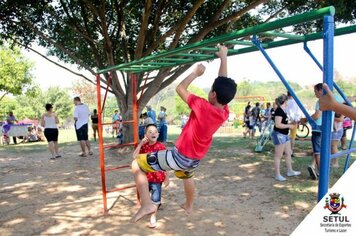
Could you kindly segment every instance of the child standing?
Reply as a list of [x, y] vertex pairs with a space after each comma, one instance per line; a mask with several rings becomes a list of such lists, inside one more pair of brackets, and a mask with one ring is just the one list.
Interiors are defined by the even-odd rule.
[[[157, 171], [155, 172], [150, 172], [146, 173], [147, 178], [148, 182], [149, 190], [151, 193], [151, 199], [156, 208], [156, 210], [151, 216], [149, 227], [152, 228], [156, 228], [157, 224], [156, 215], [158, 209], [161, 204], [161, 199], [162, 185], [163, 181], [166, 188], [169, 184], [169, 179], [164, 171]], [[134, 151], [133, 157], [136, 158], [138, 154], [149, 153], [155, 152], [167, 149], [163, 143], [157, 141], [159, 135], [157, 127], [155, 124], [148, 124], [145, 129], [145, 136]]]
[[225, 46], [217, 45], [219, 50], [216, 54], [220, 61], [220, 66], [218, 76], [215, 80], [208, 95], [208, 100], [199, 97], [188, 91], [188, 87], [195, 79], [203, 74], [206, 68], [200, 63], [177, 87], [176, 91], [183, 101], [187, 103], [191, 110], [189, 119], [181, 134], [175, 144], [175, 149], [148, 154], [141, 154], [132, 162], [132, 170], [134, 174], [136, 185], [141, 198], [141, 207], [135, 215], [132, 220], [136, 222], [145, 216], [155, 212], [156, 208], [150, 201], [147, 178], [145, 173], [149, 172], [169, 170], [174, 170], [177, 177], [183, 180], [186, 199], [185, 203], [181, 206], [189, 215], [192, 211], [195, 188], [192, 176], [201, 159], [204, 158], [211, 145], [213, 135], [224, 122], [228, 119], [229, 111], [227, 104], [235, 97], [236, 91], [236, 84], [233, 79], [227, 78], [227, 54], [228, 50]]

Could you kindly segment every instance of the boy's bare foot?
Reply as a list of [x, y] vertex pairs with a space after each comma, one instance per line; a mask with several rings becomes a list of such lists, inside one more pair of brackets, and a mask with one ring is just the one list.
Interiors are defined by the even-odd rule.
[[143, 218], [143, 217], [151, 214], [155, 212], [156, 211], [156, 207], [152, 204], [152, 205], [145, 207], [141, 206], [139, 210], [137, 212], [132, 219], [133, 224], [134, 223], [138, 221]]
[[193, 209], [192, 205], [191, 207], [188, 207], [186, 203], [185, 203], [181, 205], [180, 205], [182, 209], [184, 209], [187, 215], [190, 215], [192, 213]]

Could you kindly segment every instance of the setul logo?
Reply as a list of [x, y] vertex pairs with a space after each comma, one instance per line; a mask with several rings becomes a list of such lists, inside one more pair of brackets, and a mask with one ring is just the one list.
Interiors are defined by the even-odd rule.
[[344, 205], [344, 199], [345, 198], [341, 197], [341, 202], [340, 199], [340, 194], [336, 193], [331, 193], [333, 194], [329, 194], [330, 198], [330, 202], [328, 197], [326, 197], [326, 205], [324, 207], [325, 209], [329, 209], [331, 212], [331, 214], [338, 214], [338, 213], [342, 208], [346, 208], [346, 205]]
[[340, 199], [340, 194], [336, 193], [331, 193], [333, 194], [329, 194], [330, 198], [326, 197], [324, 209], [328, 209], [331, 213], [331, 214], [327, 216], [323, 216], [323, 220], [321, 224], [320, 222], [320, 227], [324, 228], [325, 232], [330, 233], [330, 232], [337, 233], [347, 233], [348, 230], [351, 226], [350, 220], [347, 215], [341, 215], [339, 212], [344, 208], [346, 208], [346, 205], [344, 203], [344, 199], [342, 196]]

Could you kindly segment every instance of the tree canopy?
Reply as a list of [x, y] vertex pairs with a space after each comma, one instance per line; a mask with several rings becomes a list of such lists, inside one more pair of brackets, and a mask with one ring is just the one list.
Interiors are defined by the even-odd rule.
[[32, 80], [31, 69], [33, 68], [33, 64], [26, 58], [22, 55], [20, 50], [17, 46], [12, 49], [2, 46], [0, 49], [0, 102], [4, 98], [6, 94], [19, 95], [23, 93], [27, 89], [31, 90]]

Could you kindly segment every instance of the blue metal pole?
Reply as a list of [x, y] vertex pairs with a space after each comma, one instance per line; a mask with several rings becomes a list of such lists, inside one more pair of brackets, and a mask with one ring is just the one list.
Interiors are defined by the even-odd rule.
[[[310, 56], [320, 69], [323, 71], [323, 67], [316, 58], [311, 51], [307, 45], [307, 42], [304, 42], [304, 49]], [[339, 86], [334, 82], [333, 83], [334, 87], [342, 97], [346, 103], [350, 106], [352, 106], [351, 102], [343, 92]], [[349, 166], [350, 158], [350, 151], [347, 155], [344, 167], [344, 172], [342, 173], [345, 173]], [[354, 126], [352, 137], [350, 142], [349, 149], [353, 148], [352, 147], [352, 143], [354, 142], [355, 135], [355, 131], [356, 127]], [[356, 125], [356, 122], [355, 123]]]
[[[318, 201], [320, 201], [328, 191], [329, 183], [330, 160], [331, 144], [332, 113], [331, 111], [322, 111], [322, 139], [321, 143], [320, 164], [320, 169], [318, 195]], [[332, 90], [333, 86], [333, 63], [334, 29], [334, 19], [332, 15], [328, 15], [323, 18], [323, 57], [323, 62], [324, 66], [323, 71], [323, 82], [327, 84]]]
[[273, 62], [272, 60], [266, 52], [264, 48], [262, 46], [256, 35], [254, 35], [252, 39], [252, 41], [257, 48], [259, 49], [266, 59], [271, 66], [282, 82], [287, 89], [289, 91], [299, 107], [307, 119], [309, 123], [314, 130], [319, 130], [319, 128], [315, 121], [313, 120], [299, 99], [296, 95], [291, 87], [288, 82], [281, 73], [277, 67]]
[[[307, 42], [304, 42], [304, 49], [321, 70], [323, 71], [323, 67], [313, 54], [307, 45]], [[352, 105], [351, 103], [345, 94], [343, 92], [339, 86], [334, 82], [333, 81], [333, 85], [334, 87], [340, 95], [349, 106], [353, 106]]]
[[[352, 147], [354, 140], [356, 132], [356, 122], [354, 122], [353, 131], [351, 139], [349, 146], [349, 149], [352, 149]], [[345, 173], [349, 166], [350, 158], [350, 153], [348, 153], [346, 159], [344, 167], [344, 173]]]

